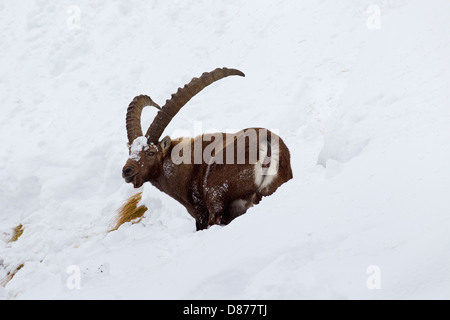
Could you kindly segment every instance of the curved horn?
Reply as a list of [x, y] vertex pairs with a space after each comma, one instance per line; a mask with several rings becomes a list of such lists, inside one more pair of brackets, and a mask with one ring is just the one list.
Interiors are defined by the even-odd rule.
[[241, 71], [234, 69], [218, 68], [211, 72], [205, 72], [198, 78], [194, 78], [186, 85], [182, 88], [179, 88], [176, 94], [172, 94], [171, 99], [166, 101], [166, 103], [158, 113], [149, 128], [146, 134], [149, 143], [157, 143], [163, 132], [172, 119], [187, 102], [203, 89], [214, 82], [226, 77], [233, 75], [246, 76]]
[[147, 106], [153, 106], [160, 110], [162, 108], [154, 102], [149, 96], [145, 95], [140, 95], [136, 96], [130, 104], [127, 110], [126, 121], [126, 128], [129, 142], [130, 146], [137, 137], [143, 136], [141, 125], [141, 116], [143, 108]]

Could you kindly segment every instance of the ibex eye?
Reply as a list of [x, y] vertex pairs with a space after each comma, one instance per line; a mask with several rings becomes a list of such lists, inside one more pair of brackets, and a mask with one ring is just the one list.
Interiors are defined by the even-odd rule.
[[147, 155], [151, 157], [155, 156], [156, 153], [152, 151], [148, 152]]

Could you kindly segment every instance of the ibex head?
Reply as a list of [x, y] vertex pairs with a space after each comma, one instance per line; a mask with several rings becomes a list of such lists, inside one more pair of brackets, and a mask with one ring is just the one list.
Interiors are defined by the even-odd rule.
[[[165, 129], [172, 119], [189, 100], [207, 86], [218, 80], [231, 75], [236, 75], [245, 76], [242, 72], [234, 69], [218, 68], [211, 72], [203, 73], [201, 77], [192, 79], [190, 83], [179, 89], [166, 103], [162, 108], [152, 100], [149, 96], [143, 95], [135, 97], [128, 107], [126, 121], [130, 157], [123, 168], [122, 175], [127, 183], [133, 183], [135, 188], [139, 188], [146, 182], [156, 178], [161, 174], [162, 168], [162, 161], [168, 154], [172, 144], [170, 137], [167, 136], [160, 141], [159, 140]], [[141, 114], [144, 107], [151, 106], [160, 109], [149, 128], [145, 136], [143, 136], [141, 125]]]
[[127, 183], [133, 183], [134, 187], [137, 188], [141, 187], [144, 183], [158, 177], [161, 172], [162, 161], [166, 155], [171, 145], [171, 139], [167, 136], [157, 145], [153, 143], [148, 143], [147, 138], [141, 137], [136, 138], [129, 148], [129, 152], [130, 156], [123, 169], [122, 175]]

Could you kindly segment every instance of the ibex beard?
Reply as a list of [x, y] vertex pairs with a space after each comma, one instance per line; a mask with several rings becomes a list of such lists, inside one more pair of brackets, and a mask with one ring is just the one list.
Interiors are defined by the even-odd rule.
[[[159, 142], [160, 136], [170, 121], [176, 114], [194, 95], [213, 82], [230, 75], [244, 75], [239, 70], [222, 68], [209, 73], [205, 73], [199, 78], [194, 78], [191, 82], [181, 89], [161, 108], [147, 96], [138, 96], [130, 104], [127, 114], [127, 129], [129, 141], [129, 158], [121, 173], [127, 183], [132, 183], [136, 189], [148, 182], [183, 205], [196, 221], [197, 230], [201, 230], [215, 224], [228, 224], [235, 218], [245, 213], [247, 209], [260, 202], [263, 196], [271, 195], [280, 186], [292, 178], [289, 150], [279, 136], [265, 128], [248, 128], [234, 134], [226, 133], [203, 134], [193, 138], [180, 138], [172, 140], [168, 135]], [[140, 117], [143, 107], [148, 105], [154, 106], [160, 110], [145, 136], [143, 136], [140, 124]]]

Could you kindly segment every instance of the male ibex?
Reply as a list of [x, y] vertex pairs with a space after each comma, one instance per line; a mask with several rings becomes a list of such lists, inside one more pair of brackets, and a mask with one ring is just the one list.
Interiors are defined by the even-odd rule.
[[[218, 133], [214, 134], [204, 134], [194, 138], [180, 138], [173, 140], [167, 136], [160, 141], [160, 137], [171, 120], [189, 100], [207, 86], [218, 80], [231, 75], [245, 76], [242, 72], [234, 69], [220, 68], [193, 79], [190, 83], [177, 90], [161, 109], [149, 96], [143, 95], [135, 97], [128, 107], [126, 121], [130, 156], [122, 172], [123, 177], [127, 183], [133, 183], [135, 188], [139, 188], [147, 181], [182, 204], [195, 219], [198, 231], [215, 224], [227, 224], [240, 215], [244, 214], [249, 207], [259, 203], [263, 196], [271, 195], [280, 186], [292, 178], [289, 149], [278, 136], [266, 129], [256, 128], [245, 129], [235, 134]], [[144, 106], [154, 106], [159, 110], [144, 138], [141, 127], [141, 113]]]

